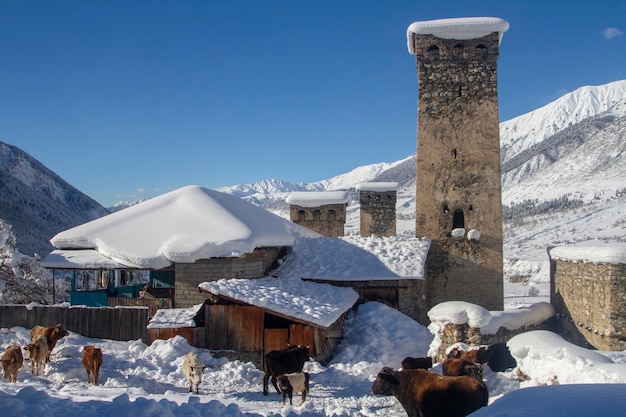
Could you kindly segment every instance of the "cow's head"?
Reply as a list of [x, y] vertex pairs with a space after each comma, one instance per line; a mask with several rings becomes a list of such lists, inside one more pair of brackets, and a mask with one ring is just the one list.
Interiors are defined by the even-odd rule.
[[283, 375], [278, 377], [278, 386], [281, 392], [288, 392], [290, 388], [291, 385], [288, 377]]
[[400, 382], [394, 374], [395, 373], [392, 368], [388, 367], [383, 367], [377, 376], [372, 386], [371, 393], [377, 395], [383, 395], [388, 396], [393, 395], [394, 387], [400, 384]]
[[65, 329], [63, 325], [59, 324], [57, 324], [53, 329], [51, 336], [52, 336], [53, 340], [58, 340], [64, 337], [69, 335], [69, 332]]

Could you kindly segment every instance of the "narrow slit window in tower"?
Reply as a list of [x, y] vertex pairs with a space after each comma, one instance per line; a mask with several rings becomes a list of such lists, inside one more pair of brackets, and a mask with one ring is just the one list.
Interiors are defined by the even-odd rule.
[[453, 223], [452, 227], [453, 229], [464, 228], [464, 215], [463, 210], [459, 209], [458, 209], [454, 211], [453, 219]]

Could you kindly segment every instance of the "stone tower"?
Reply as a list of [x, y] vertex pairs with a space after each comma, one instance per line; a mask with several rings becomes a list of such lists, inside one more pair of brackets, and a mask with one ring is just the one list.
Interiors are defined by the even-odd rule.
[[364, 237], [370, 237], [372, 234], [380, 237], [387, 237], [396, 236], [396, 212], [397, 190], [400, 185], [396, 182], [369, 182], [367, 183], [361, 183], [356, 186], [356, 190], [359, 191], [360, 211], [360, 235]]
[[344, 236], [344, 226], [346, 219], [346, 210], [349, 196], [347, 191], [312, 191], [306, 192], [293, 192], [285, 200], [290, 206], [290, 219], [295, 223], [328, 237], [339, 237]]
[[503, 310], [501, 174], [497, 85], [497, 62], [502, 35], [508, 28], [508, 22], [498, 18], [480, 17], [433, 20], [413, 23], [407, 30], [408, 51], [416, 57], [418, 84], [418, 98], [416, 217], [416, 236], [430, 238], [431, 246], [426, 263], [425, 312], [442, 301], [460, 300], [478, 304], [490, 310]]

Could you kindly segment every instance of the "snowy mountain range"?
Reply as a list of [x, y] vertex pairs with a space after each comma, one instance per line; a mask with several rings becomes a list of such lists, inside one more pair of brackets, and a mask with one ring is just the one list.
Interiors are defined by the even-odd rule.
[[[604, 85], [582, 87], [541, 108], [500, 124], [503, 182], [505, 272], [509, 276], [519, 276], [542, 281], [547, 279], [546, 246], [592, 239], [625, 240], [626, 232], [626, 79]], [[46, 253], [50, 237], [60, 231], [133, 204], [122, 202], [106, 209], [64, 181], [40, 163], [16, 147], [0, 142], [0, 194], [0, 218], [12, 226], [20, 249], [25, 254]], [[357, 183], [374, 181], [396, 181], [400, 183], [398, 194], [398, 234], [415, 235], [415, 153], [401, 160], [358, 167], [347, 173], [322, 181], [307, 183], [292, 183], [275, 178], [250, 184], [219, 187], [218, 191], [232, 194], [286, 218], [290, 215], [285, 199], [292, 191], [349, 190], [352, 197], [347, 213], [346, 234], [358, 233], [359, 228]]]

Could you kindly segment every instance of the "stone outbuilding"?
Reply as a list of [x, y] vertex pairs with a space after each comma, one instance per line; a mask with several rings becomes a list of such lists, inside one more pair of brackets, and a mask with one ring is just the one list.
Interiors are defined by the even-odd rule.
[[582, 346], [595, 348], [600, 350], [621, 351], [626, 349], [626, 243], [620, 242], [609, 243], [598, 241], [592, 241], [574, 245], [550, 247], [548, 251], [550, 263], [551, 304], [555, 307], [557, 320], [558, 332], [571, 342]]
[[346, 220], [346, 210], [349, 199], [349, 195], [347, 191], [312, 191], [308, 192], [293, 192], [285, 200], [290, 206], [290, 218], [294, 223], [307, 228], [327, 237], [337, 237], [344, 236], [344, 227]]
[[399, 186], [398, 182], [368, 182], [357, 184], [356, 190], [359, 191], [360, 213], [360, 236], [367, 237], [374, 235], [381, 237], [387, 237], [396, 236], [396, 213], [397, 191]]

